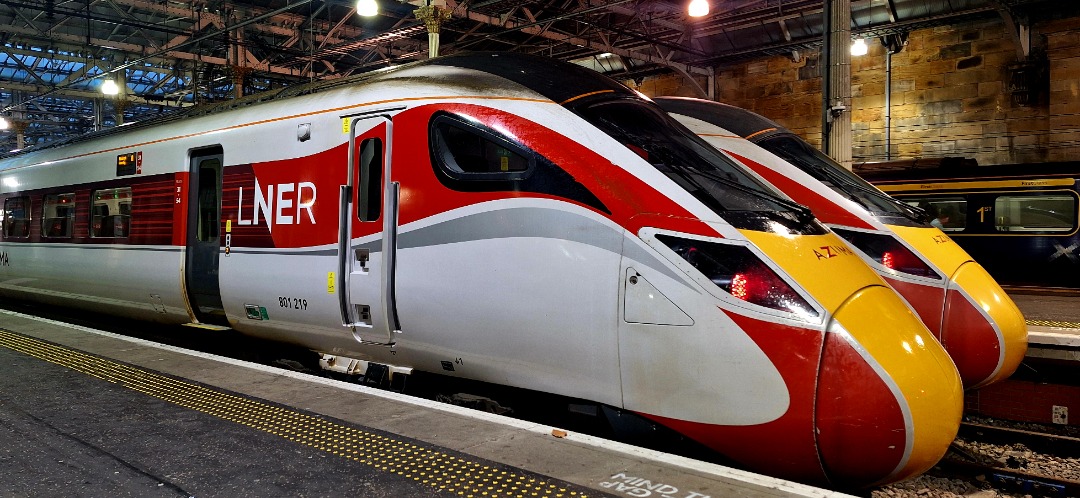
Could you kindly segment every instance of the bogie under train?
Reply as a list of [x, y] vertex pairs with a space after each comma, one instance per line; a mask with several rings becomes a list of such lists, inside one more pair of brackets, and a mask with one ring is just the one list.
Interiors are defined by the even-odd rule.
[[958, 429], [962, 400], [961, 382], [949, 358], [914, 314], [877, 275], [802, 208], [778, 196], [638, 94], [585, 68], [515, 54], [477, 54], [439, 58], [358, 78], [296, 87], [15, 155], [0, 163], [0, 199], [5, 205], [0, 294], [166, 321], [228, 326], [250, 335], [298, 344], [323, 354], [327, 365], [364, 361], [393, 366], [394, 372], [426, 371], [569, 396], [626, 410], [668, 427], [755, 470], [805, 481], [853, 487], [901, 479], [925, 471], [942, 456]]

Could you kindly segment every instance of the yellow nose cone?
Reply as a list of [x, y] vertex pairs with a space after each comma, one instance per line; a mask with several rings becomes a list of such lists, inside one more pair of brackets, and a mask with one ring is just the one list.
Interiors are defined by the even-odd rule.
[[886, 286], [874, 286], [859, 291], [841, 306], [830, 325], [819, 380], [816, 416], [820, 455], [833, 482], [867, 484], [900, 480], [924, 472], [940, 460], [955, 437], [962, 416], [963, 392], [959, 376], [950, 358], [917, 316]]
[[946, 298], [946, 305], [941, 337], [942, 343], [964, 375], [964, 383], [966, 388], [981, 387], [1009, 377], [1016, 369], [1025, 356], [1028, 344], [1026, 323], [1022, 313], [991, 276], [978, 263], [970, 262], [960, 267], [951, 280]]
[[948, 280], [941, 313], [940, 340], [959, 370], [965, 388], [969, 389], [983, 386], [1005, 379], [1013, 373], [1027, 352], [1027, 327], [1021, 312], [993, 278], [948, 236], [936, 228], [889, 226], [896, 234], [907, 242], [923, 257], [941, 271]]

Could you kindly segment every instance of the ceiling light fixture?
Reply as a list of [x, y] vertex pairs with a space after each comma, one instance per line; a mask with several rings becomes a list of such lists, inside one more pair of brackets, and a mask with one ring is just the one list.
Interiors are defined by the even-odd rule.
[[858, 38], [852, 43], [851, 47], [850, 52], [852, 56], [860, 56], [868, 54], [868, 47], [864, 39]]
[[105, 79], [102, 83], [100, 89], [103, 94], [108, 95], [117, 95], [119, 92], [119, 88], [115, 80], [111, 79]]
[[358, 0], [356, 6], [357, 14], [364, 17], [370, 17], [378, 14], [379, 8], [375, 0]]
[[702, 17], [708, 15], [710, 11], [710, 6], [708, 0], [691, 0], [691, 1], [688, 7], [688, 15], [691, 17]]
[[9, 129], [10, 125], [9, 121], [4, 117], [0, 115], [0, 130], [5, 130]]

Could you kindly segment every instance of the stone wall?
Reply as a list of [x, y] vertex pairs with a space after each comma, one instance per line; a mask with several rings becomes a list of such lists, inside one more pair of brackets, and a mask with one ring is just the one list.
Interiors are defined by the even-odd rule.
[[[1074, 160], [1080, 160], [1080, 17], [1036, 24], [1033, 31], [1035, 53], [1046, 54], [1041, 69], [1045, 75], [1034, 87], [1043, 91], [1024, 102], [1026, 94], [1010, 92], [1014, 72], [1009, 69], [1021, 60], [1013, 38], [1000, 17], [910, 32], [908, 45], [892, 59], [892, 126], [890, 154], [892, 159], [953, 156], [975, 158], [981, 165]], [[777, 56], [717, 68], [716, 100], [751, 109], [784, 125], [820, 147], [821, 80], [818, 54], [813, 52], [798, 58]], [[884, 46], [871, 40], [869, 54], [852, 58], [852, 89], [853, 155], [856, 162], [885, 160], [885, 106], [886, 56]], [[648, 95], [699, 96], [679, 76], [648, 79], [638, 89]]]

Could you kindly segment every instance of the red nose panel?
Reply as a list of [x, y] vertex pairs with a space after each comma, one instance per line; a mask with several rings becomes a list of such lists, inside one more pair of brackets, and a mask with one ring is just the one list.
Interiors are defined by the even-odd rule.
[[886, 275], [881, 276], [907, 301], [916, 312], [924, 324], [936, 338], [941, 339], [941, 326], [945, 289], [938, 287], [902, 281], [890, 278]]
[[[808, 483], [825, 484], [829, 481], [823, 473], [816, 449], [813, 431], [814, 380], [818, 365], [822, 334], [816, 331], [787, 326], [757, 320], [726, 311], [767, 355], [782, 375], [788, 388], [790, 399], [787, 412], [778, 419], [762, 424], [746, 426], [730, 426], [699, 423], [641, 414], [731, 458], [749, 470]], [[744, 409], [753, 410], [754, 399], [746, 399], [741, 405]]]
[[952, 357], [965, 387], [974, 386], [989, 378], [999, 366], [1001, 352], [998, 334], [994, 329], [991, 322], [958, 290], [950, 290], [947, 296], [945, 316], [941, 339], [942, 344]]
[[824, 467], [832, 482], [838, 485], [863, 486], [880, 480], [891, 474], [903, 459], [906, 447], [907, 433], [904, 417], [893, 393], [880, 377], [852, 347], [842, 335], [830, 333], [826, 335], [822, 370], [819, 378], [816, 417], [819, 449]]

